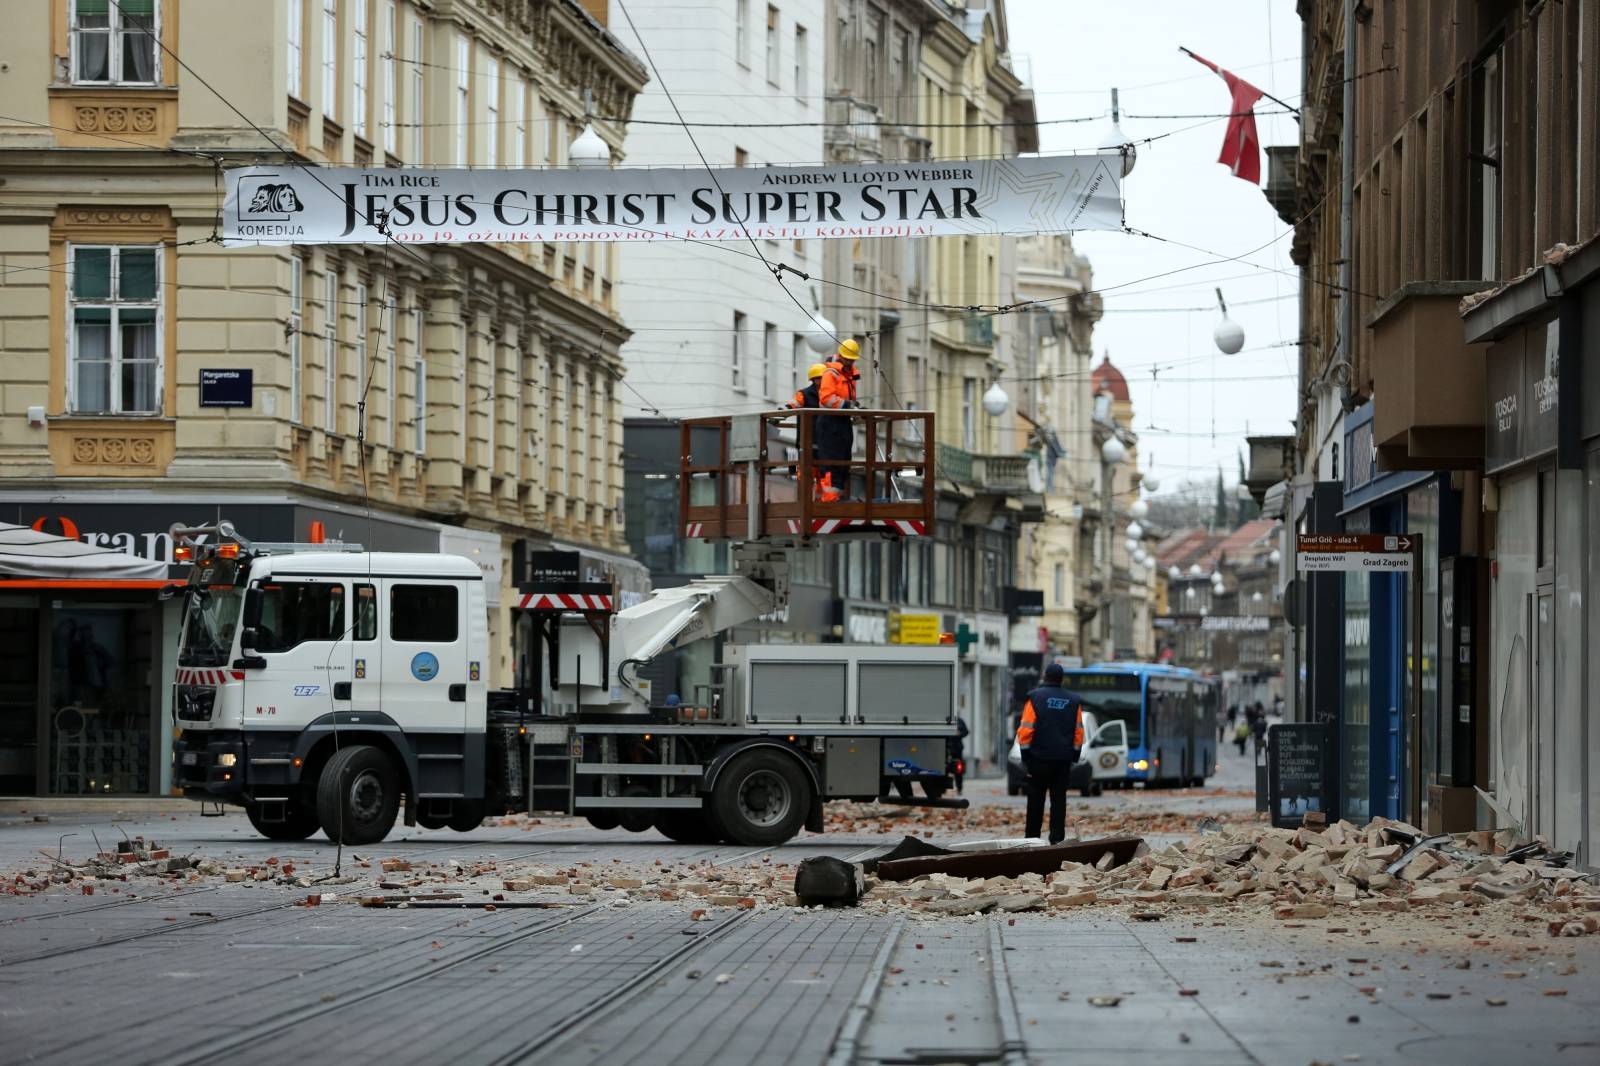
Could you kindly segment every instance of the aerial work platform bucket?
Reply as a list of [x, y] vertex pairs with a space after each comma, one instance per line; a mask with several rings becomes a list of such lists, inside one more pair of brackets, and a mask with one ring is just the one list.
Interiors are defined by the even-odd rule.
[[[934, 523], [933, 413], [929, 412], [801, 409], [684, 420], [681, 425], [679, 516], [685, 538], [753, 540], [854, 536], [908, 537], [929, 535]], [[854, 443], [851, 459], [821, 459], [814, 454], [820, 419], [848, 419]]]

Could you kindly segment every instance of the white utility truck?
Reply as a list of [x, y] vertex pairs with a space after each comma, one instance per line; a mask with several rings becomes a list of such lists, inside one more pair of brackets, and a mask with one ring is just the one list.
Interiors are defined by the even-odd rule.
[[542, 660], [512, 690], [489, 690], [487, 616], [482, 574], [469, 560], [449, 555], [368, 552], [334, 545], [254, 544], [224, 524], [173, 531], [181, 557], [192, 560], [176, 679], [174, 776], [190, 798], [243, 805], [254, 827], [272, 839], [304, 839], [320, 829], [346, 844], [383, 840], [404, 807], [405, 823], [470, 831], [487, 815], [524, 811], [581, 814], [599, 828], [657, 829], [677, 841], [771, 845], [821, 826], [821, 805], [827, 799], [905, 799], [916, 782], [926, 795], [912, 802], [965, 806], [965, 800], [942, 800], [955, 732], [956, 649], [952, 646], [756, 645], [724, 648], [718, 682], [702, 701], [654, 707], [633, 673], [654, 655], [769, 614], [785, 601], [789, 547], [738, 545], [736, 575], [696, 580], [613, 614], [609, 587], [527, 587], [515, 609], [533, 614], [531, 657]]

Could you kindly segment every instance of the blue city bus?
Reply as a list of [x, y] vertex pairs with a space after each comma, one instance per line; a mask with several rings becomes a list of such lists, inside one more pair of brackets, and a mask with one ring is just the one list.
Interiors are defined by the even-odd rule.
[[[1112, 662], [1067, 671], [1062, 686], [1080, 696], [1099, 721], [1096, 738], [1086, 738], [1099, 782], [1112, 787], [1128, 787], [1141, 780], [1149, 787], [1174, 787], [1203, 784], [1217, 765], [1217, 711], [1220, 699], [1220, 682], [1191, 669], [1139, 662]], [[1123, 767], [1120, 778], [1113, 776], [1117, 754]]]

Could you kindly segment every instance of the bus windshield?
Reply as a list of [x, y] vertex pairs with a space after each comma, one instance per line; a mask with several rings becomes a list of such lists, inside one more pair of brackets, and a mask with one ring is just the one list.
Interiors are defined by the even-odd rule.
[[241, 590], [230, 587], [213, 587], [209, 589], [190, 588], [187, 594], [182, 644], [179, 651], [178, 664], [185, 666], [221, 666], [227, 663], [242, 605], [243, 595]]
[[1101, 724], [1114, 719], [1124, 722], [1127, 746], [1131, 749], [1142, 744], [1142, 710], [1143, 700], [1141, 679], [1137, 675], [1092, 671], [1067, 673], [1061, 686], [1079, 695], [1095, 714]]

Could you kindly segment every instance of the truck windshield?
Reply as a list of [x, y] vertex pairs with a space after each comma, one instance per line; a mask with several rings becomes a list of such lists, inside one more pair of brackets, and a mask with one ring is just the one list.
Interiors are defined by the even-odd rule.
[[178, 661], [181, 666], [221, 666], [227, 662], [242, 607], [243, 592], [235, 588], [219, 587], [210, 589], [197, 589], [190, 591], [186, 599], [183, 638]]

